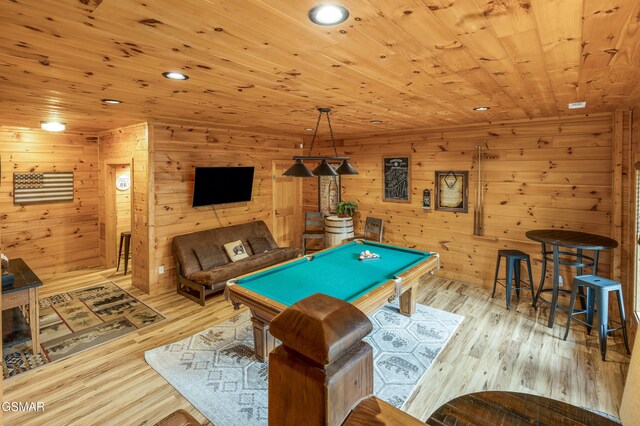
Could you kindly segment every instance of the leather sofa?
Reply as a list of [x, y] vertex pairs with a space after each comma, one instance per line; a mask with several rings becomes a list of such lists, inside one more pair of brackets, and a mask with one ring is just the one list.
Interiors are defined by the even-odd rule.
[[[208, 296], [225, 289], [227, 280], [248, 273], [297, 257], [299, 253], [298, 248], [292, 247], [279, 248], [267, 226], [263, 221], [255, 221], [249, 223], [212, 229], [176, 236], [172, 239], [172, 248], [177, 268], [177, 292], [192, 300], [197, 302], [204, 306]], [[249, 257], [233, 262], [229, 258], [224, 249], [224, 245], [237, 240], [241, 240]]]

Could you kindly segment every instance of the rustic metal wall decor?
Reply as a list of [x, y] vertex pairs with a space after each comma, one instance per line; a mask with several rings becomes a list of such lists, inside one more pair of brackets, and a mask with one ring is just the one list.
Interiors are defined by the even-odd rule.
[[50, 172], [48, 173], [14, 173], [14, 204], [28, 204], [50, 202], [69, 201], [73, 201], [74, 197], [74, 172]]

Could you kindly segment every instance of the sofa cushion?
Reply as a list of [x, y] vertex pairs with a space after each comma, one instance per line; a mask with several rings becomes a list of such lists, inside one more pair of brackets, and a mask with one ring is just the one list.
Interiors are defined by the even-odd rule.
[[264, 253], [268, 251], [272, 248], [271, 246], [265, 237], [259, 236], [261, 237], [252, 237], [248, 239], [249, 244], [254, 254]]
[[224, 244], [225, 250], [232, 262], [236, 262], [245, 258], [249, 257], [243, 243], [240, 239], [235, 241]]
[[212, 285], [219, 282], [226, 281], [233, 278], [294, 258], [298, 255], [298, 249], [294, 247], [287, 247], [283, 248], [276, 248], [264, 253], [257, 254], [233, 263], [229, 263], [222, 266], [205, 271], [198, 271], [187, 276], [188, 279], [202, 285]]
[[193, 249], [197, 258], [199, 263], [202, 270], [206, 270], [223, 265], [229, 262], [229, 261], [226, 255], [220, 247], [213, 245], [204, 245], [202, 246], [196, 247]]

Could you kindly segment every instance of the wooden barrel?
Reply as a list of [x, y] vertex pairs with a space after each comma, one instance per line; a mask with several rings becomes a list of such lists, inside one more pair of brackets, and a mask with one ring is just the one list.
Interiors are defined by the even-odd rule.
[[332, 247], [341, 244], [343, 240], [354, 237], [353, 221], [351, 217], [340, 217], [334, 215], [325, 217], [325, 247]]

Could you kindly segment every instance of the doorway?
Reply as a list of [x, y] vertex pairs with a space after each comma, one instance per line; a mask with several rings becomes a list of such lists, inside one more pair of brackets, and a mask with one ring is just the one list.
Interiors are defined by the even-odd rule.
[[272, 161], [272, 233], [277, 244], [281, 247], [300, 247], [301, 243], [302, 223], [302, 186], [301, 179], [282, 175], [287, 170], [290, 165], [290, 160]]
[[[132, 196], [133, 190], [131, 168], [131, 163], [110, 163], [105, 164], [105, 232], [104, 236], [105, 252], [105, 263], [109, 269], [117, 266], [120, 252], [121, 234], [132, 231]], [[131, 273], [133, 266], [133, 248], [130, 244], [127, 273]], [[124, 240], [122, 246], [122, 259], [118, 273], [124, 273], [125, 247]]]

